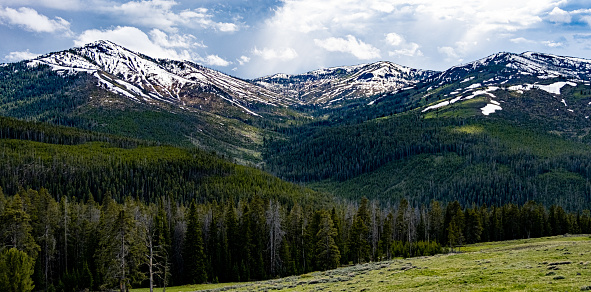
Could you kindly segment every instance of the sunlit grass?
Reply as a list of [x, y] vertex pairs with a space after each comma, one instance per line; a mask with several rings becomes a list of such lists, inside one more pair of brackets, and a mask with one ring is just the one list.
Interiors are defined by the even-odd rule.
[[482, 243], [462, 247], [459, 253], [369, 263], [322, 272], [315, 272], [304, 275], [266, 281], [234, 284], [201, 285], [167, 288], [167, 291], [195, 291], [208, 289], [230, 291], [268, 291], [272, 290], [289, 291], [580, 291], [584, 287], [591, 286], [591, 236], [565, 236]]

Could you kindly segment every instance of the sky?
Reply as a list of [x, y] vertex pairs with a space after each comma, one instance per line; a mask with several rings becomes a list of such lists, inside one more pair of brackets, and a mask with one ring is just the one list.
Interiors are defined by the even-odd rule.
[[591, 59], [591, 4], [589, 0], [492, 0], [488, 1], [444, 0], [371, 0], [361, 1], [339, 0], [109, 0], [0, 0], [0, 62], [13, 62], [79, 46], [101, 39], [108, 40], [155, 58], [187, 60], [242, 78], [255, 78], [277, 73], [298, 74], [321, 68], [387, 61], [418, 69], [440, 70], [479, 59], [498, 52], [521, 52], [532, 51]]

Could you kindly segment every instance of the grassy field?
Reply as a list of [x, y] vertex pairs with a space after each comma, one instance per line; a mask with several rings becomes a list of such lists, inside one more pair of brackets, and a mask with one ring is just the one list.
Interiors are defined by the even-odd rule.
[[[351, 266], [328, 271], [259, 282], [194, 285], [167, 288], [166, 291], [269, 291], [273, 290], [290, 291], [510, 291], [576, 291], [591, 290], [591, 237], [580, 235], [485, 243], [466, 246], [458, 253], [416, 258], [401, 259]], [[149, 289], [134, 289], [135, 292], [143, 292]]]

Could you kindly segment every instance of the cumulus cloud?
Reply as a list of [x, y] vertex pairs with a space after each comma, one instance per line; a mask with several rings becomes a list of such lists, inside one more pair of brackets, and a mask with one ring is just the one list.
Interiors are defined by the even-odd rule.
[[386, 36], [386, 42], [391, 45], [394, 46], [398, 46], [405, 42], [404, 38], [398, 34], [396, 33], [388, 33]]
[[560, 42], [550, 41], [543, 41], [545, 42], [541, 42], [545, 45], [552, 48], [561, 47], [564, 45], [564, 44]]
[[259, 49], [255, 47], [252, 52], [254, 55], [262, 57], [265, 60], [276, 60], [285, 61], [294, 59], [298, 57], [298, 53], [292, 48], [285, 48], [277, 49], [267, 48]]
[[206, 65], [224, 67], [228, 66], [232, 63], [222, 58], [217, 55], [208, 55], [207, 57], [202, 60]]
[[35, 58], [39, 56], [39, 54], [32, 53], [27, 50], [25, 51], [19, 51], [11, 52], [3, 58], [7, 61], [10, 62], [16, 62], [18, 61], [31, 59]]
[[[79, 46], [99, 40], [109, 40], [127, 48], [133, 51], [136, 51], [155, 58], [165, 58], [179, 60], [193, 59], [194, 53], [193, 55], [189, 49], [181, 50], [176, 50], [172, 47], [167, 47], [162, 45], [162, 39], [155, 41], [151, 39], [148, 35], [136, 27], [119, 26], [113, 29], [103, 30], [94, 29], [85, 31], [74, 41], [75, 45]], [[160, 35], [159, 37], [165, 37]]]
[[442, 54], [446, 55], [449, 58], [454, 58], [454, 59], [459, 57], [454, 48], [449, 46], [445, 46], [443, 47], [438, 47], [438, 51]]
[[419, 48], [421, 47], [417, 43], [411, 42], [410, 43], [406, 42], [405, 38], [400, 35], [396, 33], [387, 33], [385, 41], [390, 45], [397, 48], [388, 52], [389, 56], [394, 56], [392, 57], [401, 56], [405, 56], [409, 57], [418, 56], [422, 56], [423, 54]]
[[[517, 40], [517, 34], [548, 25], [550, 17], [558, 21], [558, 9], [550, 16], [551, 11], [565, 1], [551, 0], [523, 1], [505, 0], [488, 1], [430, 0], [369, 0], [365, 1], [347, 0], [290, 0], [281, 2], [281, 6], [276, 9], [273, 16], [266, 20], [257, 40], [259, 47], [290, 47], [302, 53], [296, 60], [301, 68], [310, 69], [325, 65], [340, 65], [344, 62], [355, 63], [351, 59], [368, 60], [380, 57], [385, 52], [391, 57], [400, 58], [405, 56], [405, 65], [414, 66], [425, 66], [434, 69], [446, 68], [461, 59], [482, 57], [482, 50], [488, 54], [497, 47], [504, 51], [512, 48], [501, 44], [517, 44], [510, 39]], [[345, 52], [352, 56], [348, 59], [342, 54], [328, 54], [327, 52]], [[441, 53], [446, 58], [437, 58]], [[415, 58], [427, 55], [429, 58]], [[255, 64], [262, 67], [266, 64]]]
[[242, 55], [241, 57], [236, 60], [238, 61], [240, 65], [244, 65], [249, 62], [250, 62], [250, 58], [246, 56]]
[[585, 22], [590, 26], [591, 26], [591, 16], [584, 16], [580, 18], [582, 19], [581, 20]]
[[106, 12], [118, 14], [123, 16], [133, 24], [155, 27], [167, 31], [176, 31], [179, 26], [194, 28], [212, 29], [223, 32], [234, 32], [239, 30], [239, 26], [233, 23], [221, 22], [217, 22], [213, 20], [214, 16], [205, 8], [189, 9], [178, 12], [174, 11], [173, 7], [179, 4], [173, 0], [153, 0], [147, 1], [131, 1], [102, 8]]
[[572, 19], [571, 14], [570, 16], [569, 12], [563, 10], [558, 7], [555, 7], [548, 15], [548, 19], [553, 22], [558, 23], [570, 23]]
[[510, 42], [518, 44], [520, 44], [535, 43], [535, 41], [527, 39], [523, 37], [517, 37], [519, 38], [514, 38], [510, 39]]
[[345, 38], [347, 39], [331, 37], [323, 40], [319, 39], [314, 39], [314, 43], [318, 46], [328, 51], [333, 52], [340, 52], [352, 54], [354, 56], [359, 59], [364, 60], [380, 58], [380, 50], [376, 48], [369, 44], [363, 42], [359, 40], [353, 35], [349, 35]]
[[10, 25], [15, 25], [21, 27], [27, 31], [43, 33], [69, 32], [70, 23], [61, 17], [56, 17], [52, 19], [44, 15], [40, 14], [34, 9], [23, 7], [16, 9], [7, 7], [5, 8], [0, 8], [0, 23], [4, 23]]
[[190, 34], [179, 35], [177, 34], [173, 35], [169, 35], [163, 31], [156, 29], [150, 30], [150, 36], [153, 42], [158, 45], [167, 48], [190, 48], [195, 46], [202, 47], [207, 47], [201, 43], [195, 43], [196, 37]]

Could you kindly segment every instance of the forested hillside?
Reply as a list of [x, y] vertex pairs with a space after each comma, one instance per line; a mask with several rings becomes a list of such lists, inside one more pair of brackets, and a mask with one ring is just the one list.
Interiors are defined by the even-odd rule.
[[270, 140], [265, 156], [268, 170], [290, 181], [313, 182], [312, 186], [332, 192], [337, 195], [352, 198], [366, 196], [384, 201], [396, 201], [403, 197], [410, 198], [418, 203], [428, 203], [432, 198], [445, 201], [458, 200], [464, 204], [478, 204], [501, 205], [509, 202], [522, 204], [529, 200], [535, 200], [547, 205], [558, 204], [568, 209], [575, 210], [589, 206], [591, 189], [590, 146], [584, 142], [550, 133], [543, 126], [550, 124], [528, 119], [512, 121], [508, 118], [466, 117], [426, 118], [422, 115], [411, 112], [351, 125], [331, 127], [311, 126], [294, 129], [287, 135], [287, 139]]
[[0, 118], [0, 160], [3, 166], [0, 170], [0, 183], [6, 192], [15, 193], [21, 188], [45, 188], [58, 199], [63, 196], [85, 200], [91, 197], [100, 202], [107, 196], [120, 202], [127, 197], [137, 198], [147, 202], [154, 202], [165, 195], [176, 202], [185, 202], [195, 200], [201, 202], [225, 199], [249, 198], [256, 194], [266, 199], [274, 198], [286, 202], [322, 202], [326, 198], [309, 190], [283, 181], [259, 170], [231, 163], [215, 154], [196, 149], [157, 145], [151, 142], [78, 130], [73, 128], [52, 126], [42, 123], [24, 122], [8, 118]]

